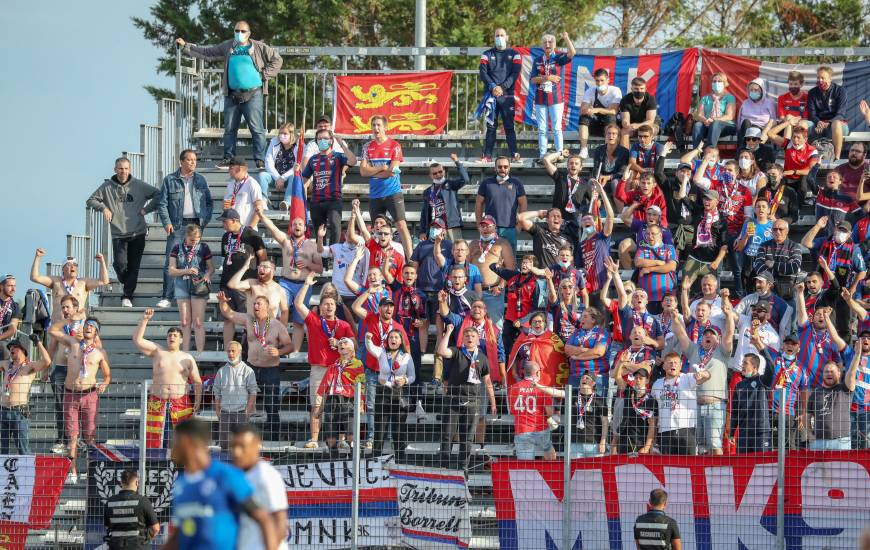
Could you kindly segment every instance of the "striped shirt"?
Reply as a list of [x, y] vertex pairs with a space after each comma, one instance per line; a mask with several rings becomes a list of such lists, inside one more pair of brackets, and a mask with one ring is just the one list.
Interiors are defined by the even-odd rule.
[[347, 157], [343, 154], [334, 152], [329, 154], [318, 154], [310, 158], [301, 175], [305, 179], [313, 177], [313, 183], [310, 196], [312, 203], [317, 203], [332, 200], [340, 200], [342, 196], [341, 186], [342, 182], [343, 169], [348, 163]]
[[[862, 355], [856, 377], [856, 382], [851, 405], [851, 411], [865, 413], [870, 412], [870, 355]], [[854, 346], [850, 346], [842, 353], [844, 366], [847, 373], [855, 354], [859, 352]]]
[[[675, 271], [665, 273], [651, 272], [645, 275], [639, 275], [637, 283], [638, 287], [646, 291], [650, 302], [660, 302], [663, 298], [664, 294], [668, 292], [673, 291], [676, 286], [676, 275]], [[677, 261], [677, 254], [673, 245], [664, 245], [654, 246], [647, 244], [640, 245], [636, 254], [636, 259], [655, 260], [660, 260], [666, 262]]]
[[108, 545], [111, 550], [130, 549], [141, 549], [150, 548], [147, 536], [147, 531], [149, 527], [158, 523], [158, 519], [148, 498], [141, 495], [131, 490], [122, 490], [107, 500], [104, 511], [104, 523], [107, 529]]
[[[781, 389], [786, 387], [786, 414], [793, 417], [796, 413], [796, 405], [800, 392], [807, 389], [807, 378], [805, 370], [801, 367], [800, 355], [793, 361], [787, 360], [780, 351], [768, 346], [766, 351], [773, 363], [773, 375], [771, 387], [771, 409], [775, 414], [780, 410], [781, 402]], [[765, 368], [772, 368], [768, 364]]]
[[807, 378], [807, 383], [810, 388], [818, 387], [821, 383], [824, 365], [829, 361], [836, 361], [840, 359], [838, 351], [830, 335], [826, 329], [817, 331], [813, 328], [812, 323], [808, 322], [799, 327], [800, 349], [797, 356], [797, 360]]
[[[583, 374], [590, 373], [596, 375], [609, 373], [609, 366], [606, 351], [601, 357], [594, 359], [581, 360], [569, 359], [569, 363], [571, 380], [579, 383], [579, 379]], [[585, 349], [593, 349], [598, 346], [602, 345], [607, 347], [609, 342], [609, 335], [606, 329], [598, 327], [594, 327], [590, 329], [578, 329], [569, 340], [568, 344]]]

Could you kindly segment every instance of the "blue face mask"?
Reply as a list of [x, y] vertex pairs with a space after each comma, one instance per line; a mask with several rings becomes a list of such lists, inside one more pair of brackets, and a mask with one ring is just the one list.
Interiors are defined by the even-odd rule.
[[755, 91], [751, 91], [748, 95], [751, 100], [756, 101], [760, 100], [762, 96], [763, 95], [759, 92]]
[[317, 142], [318, 149], [321, 151], [325, 151], [329, 149], [331, 145], [330, 140], [326, 139], [318, 139]]
[[234, 38], [236, 42], [240, 43], [244, 42], [246, 34], [247, 33], [243, 33], [237, 32], [235, 33], [234, 34]]
[[506, 48], [506, 40], [505, 38], [501, 36], [497, 36], [496, 38], [495, 36], [495, 45], [496, 49], [502, 50]]
[[720, 82], [713, 82], [712, 85], [712, 91], [717, 94], [721, 94], [724, 90], [724, 83]]

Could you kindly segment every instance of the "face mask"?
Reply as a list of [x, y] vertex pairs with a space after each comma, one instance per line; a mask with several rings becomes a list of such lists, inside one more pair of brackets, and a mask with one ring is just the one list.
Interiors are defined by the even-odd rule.
[[740, 169], [744, 170], [748, 170], [751, 166], [751, 160], [747, 158], [740, 158], [738, 161], [738, 165]]
[[828, 82], [818, 81], [817, 83], [819, 88], [824, 91], [828, 90], [830, 87], [830, 82]]
[[497, 175], [497, 180], [500, 182], [508, 181], [509, 175], [503, 175], [505, 176], [499, 175]]
[[644, 93], [646, 92], [632, 92], [632, 95], [635, 100], [642, 100], [646, 94]]
[[443, 184], [446, 180], [445, 176], [440, 178], [434, 179], [432, 180], [435, 185], [439, 185]]
[[588, 236], [593, 234], [595, 230], [594, 226], [585, 226], [583, 229], [583, 233]]
[[246, 35], [246, 33], [235, 32], [234, 35], [235, 41], [239, 43], [243, 43]]
[[559, 264], [562, 269], [567, 269], [570, 267], [571, 263], [570, 261], [559, 261]]
[[597, 88], [598, 92], [603, 94], [607, 92], [609, 88], [609, 85], [605, 84], [597, 86]]
[[430, 240], [435, 240], [440, 234], [440, 228], [434, 227], [429, 229], [429, 236]]
[[535, 329], [530, 327], [529, 332], [531, 335], [538, 336], [542, 335], [544, 333], [544, 329]]
[[495, 45], [496, 49], [501, 50], [505, 49], [506, 47], [506, 38], [501, 36], [497, 36], [496, 38], [495, 36]]
[[721, 82], [713, 82], [712, 85], [712, 89], [713, 93], [717, 94], [721, 94], [724, 90], [724, 84]]
[[750, 99], [754, 101], [759, 101], [757, 100], [761, 99], [762, 95], [760, 92], [752, 91], [748, 94]]
[[290, 141], [290, 135], [286, 134], [279, 134], [279, 139], [280, 143], [285, 144], [289, 143]]
[[848, 239], [849, 235], [848, 233], [840, 231], [839, 231], [834, 234], [834, 239], [837, 244], [843, 244]]
[[783, 353], [782, 356], [785, 360], [790, 362], [795, 360], [796, 358], [796, 356], [794, 355], [790, 355]]
[[801, 88], [796, 86], [797, 87], [789, 87], [788, 90], [790, 94], [794, 96], [798, 96], [801, 92]]
[[318, 149], [321, 151], [325, 151], [329, 149], [331, 145], [330, 140], [326, 139], [318, 139], [317, 142]]
[[767, 174], [767, 179], [769, 184], [776, 186], [779, 182], [778, 174], [770, 173], [771, 174]]

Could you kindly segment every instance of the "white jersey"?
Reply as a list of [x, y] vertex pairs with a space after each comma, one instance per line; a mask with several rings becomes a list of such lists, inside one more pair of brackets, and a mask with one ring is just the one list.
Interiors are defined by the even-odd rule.
[[692, 428], [696, 427], [697, 411], [697, 384], [693, 374], [681, 373], [677, 379], [668, 381], [664, 378], [657, 380], [651, 388], [651, 395], [658, 401], [659, 421], [659, 433], [685, 428]]
[[[344, 279], [347, 269], [355, 256], [356, 251], [356, 247], [352, 246], [348, 246], [344, 243], [329, 245], [330, 256], [334, 259], [332, 281], [341, 296], [346, 297], [355, 297], [355, 295], [345, 284]], [[353, 280], [362, 287], [365, 283], [369, 267], [369, 258], [370, 254], [367, 248], [363, 246], [364, 252], [363, 258], [358, 262], [356, 270], [353, 276]]]
[[[286, 490], [281, 474], [269, 463], [261, 460], [257, 465], [245, 472], [245, 478], [251, 485], [253, 489], [252, 498], [257, 505], [267, 511], [270, 515], [275, 512], [289, 509]], [[245, 514], [241, 514], [237, 548], [244, 550], [263, 550], [265, 546], [259, 526], [255, 521]], [[281, 533], [282, 543], [278, 546], [278, 550], [289, 550], [286, 539], [287, 533]]]

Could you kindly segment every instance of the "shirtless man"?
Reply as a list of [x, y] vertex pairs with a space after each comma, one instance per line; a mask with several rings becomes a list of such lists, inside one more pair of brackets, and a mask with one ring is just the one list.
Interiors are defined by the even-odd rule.
[[[56, 454], [63, 454], [67, 453], [64, 423], [63, 405], [64, 399], [64, 386], [68, 371], [67, 365], [68, 359], [67, 347], [55, 339], [51, 339], [48, 348], [49, 355], [54, 358], [55, 364], [50, 376], [54, 397], [54, 404], [57, 439], [51, 451]], [[86, 315], [79, 305], [79, 301], [75, 296], [68, 294], [60, 299], [60, 307], [59, 314], [64, 323], [62, 329], [66, 335], [75, 336], [81, 333]], [[103, 348], [98, 335], [95, 343], [98, 348]]]
[[41, 259], [45, 254], [45, 250], [37, 247], [32, 265], [30, 278], [32, 282], [42, 285], [49, 289], [52, 297], [52, 322], [58, 322], [61, 317], [61, 306], [60, 301], [64, 296], [71, 295], [77, 299], [80, 310], [84, 311], [87, 307], [89, 292], [101, 286], [108, 285], [110, 280], [106, 263], [102, 254], [96, 254], [95, 259], [100, 265], [100, 279], [78, 278], [78, 264], [75, 258], [69, 257], [63, 264], [61, 277], [44, 275], [40, 275], [40, 267]]
[[[297, 295], [301, 290], [309, 273], [315, 273], [319, 274], [323, 272], [323, 265], [321, 257], [317, 250], [316, 240], [305, 238], [305, 219], [299, 218], [291, 219], [289, 236], [279, 229], [264, 213], [260, 212], [264, 207], [263, 203], [258, 203], [257, 210], [263, 223], [270, 231], [282, 250], [282, 276], [278, 277], [278, 284], [285, 290], [288, 305], [293, 305]], [[303, 339], [305, 320], [294, 305], [292, 315], [292, 322], [293, 326], [292, 339], [295, 349], [300, 349]], [[311, 286], [304, 296], [304, 305], [308, 307], [311, 297]]]
[[[67, 348], [67, 374], [64, 384], [64, 410], [65, 430], [69, 443], [69, 456], [72, 464], [66, 482], [75, 485], [78, 481], [76, 458], [77, 459], [81, 416], [81, 431], [86, 444], [94, 444], [99, 397], [111, 383], [111, 374], [107, 356], [96, 344], [100, 328], [98, 320], [86, 317], [81, 331], [69, 336], [62, 330], [67, 321], [62, 320], [52, 325], [49, 331], [49, 335]], [[97, 371], [102, 374], [102, 383], [97, 383]]]
[[[233, 311], [229, 306], [228, 299], [222, 292], [218, 294], [220, 310], [224, 317], [236, 324], [245, 326], [248, 342], [247, 364], [253, 369], [267, 415], [264, 437], [273, 441], [278, 436], [280, 421], [278, 412], [280, 399], [279, 387], [280, 381], [280, 357], [293, 351], [293, 345], [285, 324], [278, 322], [274, 322], [268, 298], [261, 296], [254, 297], [253, 314], [246, 314]], [[282, 289], [281, 296], [285, 297]]]
[[6, 345], [12, 359], [0, 362], [0, 373], [2, 373], [2, 396], [0, 396], [0, 406], [4, 410], [0, 422], [0, 454], [30, 454], [29, 441], [30, 414], [29, 407], [29, 399], [31, 386], [36, 374], [47, 369], [51, 363], [51, 357], [37, 336], [31, 335], [30, 339], [38, 348], [41, 358], [38, 362], [28, 360], [26, 346], [16, 339]]
[[[152, 382], [148, 399], [146, 422], [146, 448], [162, 448], [163, 444], [167, 411], [173, 426], [192, 416], [200, 409], [202, 393], [202, 382], [196, 362], [190, 354], [181, 350], [182, 340], [181, 328], [171, 326], [166, 335], [166, 349], [144, 338], [148, 321], [153, 317], [154, 309], [146, 309], [133, 336], [132, 342], [142, 354], [152, 359]], [[187, 389], [188, 382], [193, 385], [194, 395], [194, 403], [191, 407]]]
[[489, 265], [494, 263], [506, 269], [516, 270], [516, 261], [511, 245], [506, 239], [498, 237], [494, 217], [485, 214], [478, 225], [480, 236], [478, 243], [471, 243], [469, 261], [475, 264], [480, 271], [482, 280], [483, 299], [486, 304], [489, 316], [493, 323], [501, 330], [505, 308], [503, 292], [503, 281], [499, 276], [490, 270]]
[[289, 315], [287, 296], [283, 288], [274, 280], [275, 264], [269, 259], [261, 261], [257, 267], [257, 279], [241, 279], [249, 268], [254, 258], [248, 257], [245, 268], [236, 273], [228, 282], [228, 289], [244, 292], [246, 300], [246, 313], [250, 316], [253, 312], [255, 298], [264, 296], [269, 304], [269, 314], [271, 318], [278, 319], [286, 326]]

